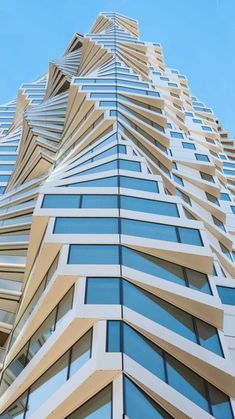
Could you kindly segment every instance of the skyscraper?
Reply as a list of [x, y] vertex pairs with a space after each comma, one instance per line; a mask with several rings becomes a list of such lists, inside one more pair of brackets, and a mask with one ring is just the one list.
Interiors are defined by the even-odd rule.
[[140, 41], [137, 21], [115, 13], [100, 13], [90, 33], [84, 36], [76, 33], [62, 57], [50, 63], [48, 72], [35, 82], [22, 85], [16, 100], [0, 107], [0, 218], [0, 335], [2, 370], [0, 385], [0, 418], [9, 419], [79, 419], [210, 418], [233, 419], [235, 390], [235, 303], [233, 238], [235, 233], [235, 146], [210, 109], [191, 94], [186, 77], [165, 64], [160, 44]]

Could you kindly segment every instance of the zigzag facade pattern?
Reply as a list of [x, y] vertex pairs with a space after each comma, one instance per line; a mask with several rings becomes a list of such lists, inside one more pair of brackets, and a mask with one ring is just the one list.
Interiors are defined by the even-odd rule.
[[235, 409], [235, 289], [234, 285], [235, 153], [234, 142], [219, 123], [211, 109], [191, 95], [186, 77], [165, 64], [160, 44], [140, 41], [137, 21], [115, 13], [100, 13], [90, 33], [85, 36], [76, 33], [61, 59], [50, 62], [48, 73], [33, 83], [21, 85], [16, 101], [0, 106], [0, 341], [1, 348], [0, 418], [9, 419], [120, 418], [233, 418]]

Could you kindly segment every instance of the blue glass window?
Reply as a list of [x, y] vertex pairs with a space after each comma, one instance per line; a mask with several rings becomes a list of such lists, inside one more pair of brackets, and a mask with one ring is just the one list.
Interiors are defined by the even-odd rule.
[[121, 345], [121, 336], [122, 330], [121, 328], [122, 326], [120, 321], [109, 321], [107, 324], [107, 346], [106, 350], [109, 352], [119, 352], [122, 350]]
[[182, 142], [182, 144], [183, 148], [187, 149], [196, 150], [196, 146], [192, 143], [186, 142]]
[[208, 131], [212, 132], [212, 128], [208, 126], [202, 126], [202, 130], [207, 131]]
[[118, 206], [118, 197], [114, 195], [83, 195], [82, 198], [82, 202], [81, 207], [84, 208], [100, 208], [98, 209], [107, 208], [117, 208]]
[[129, 378], [125, 377], [124, 380], [124, 386], [125, 408], [125, 414], [128, 418], [132, 419], [141, 419], [145, 418], [158, 419], [173, 419], [170, 415], [148, 396], [132, 382]]
[[234, 305], [235, 307], [235, 288], [230, 287], [218, 286], [217, 285], [217, 290], [222, 303], [228, 305]]
[[156, 214], [172, 216], [177, 217], [179, 217], [178, 209], [176, 204], [162, 201], [157, 201], [126, 196], [121, 196], [120, 199], [121, 204], [121, 208], [125, 209], [130, 210], [145, 212]]
[[126, 160], [121, 160], [120, 158], [119, 163], [119, 168], [123, 170], [127, 170], [140, 172], [141, 170], [141, 164], [138, 162]]
[[89, 277], [86, 281], [86, 293], [85, 304], [121, 304], [120, 298], [121, 298], [120, 292], [120, 288], [121, 284], [119, 278], [97, 278]]
[[149, 238], [157, 240], [164, 240], [173, 242], [177, 242], [177, 236], [175, 227], [173, 226], [158, 224], [156, 224], [134, 220], [126, 219], [121, 219], [121, 228], [122, 234]]
[[0, 161], [15, 161], [17, 157], [17, 155], [1, 155], [0, 153]]
[[212, 415], [217, 419], [229, 419], [234, 417], [232, 412], [231, 405], [229, 401], [228, 396], [223, 393], [215, 387], [209, 383], [208, 384], [208, 389], [211, 406], [212, 411]]
[[173, 331], [196, 343], [196, 337], [193, 324], [192, 317], [188, 314], [177, 308], [176, 307], [145, 291], [140, 289], [126, 281], [123, 284], [124, 293], [123, 296], [124, 301], [124, 305], [133, 310], [152, 320]]
[[235, 176], [235, 170], [223, 169], [224, 173], [230, 176]]
[[195, 374], [192, 373], [189, 369], [174, 358], [167, 354], [166, 353], [166, 358], [167, 372], [169, 385], [176, 389], [178, 391], [203, 409], [209, 412], [209, 405], [206, 394], [206, 391], [203, 379]]
[[[230, 402], [228, 396], [216, 388], [172, 356], [125, 323], [116, 321], [109, 321], [107, 325], [107, 351], [117, 352], [119, 351], [124, 353], [139, 364], [161, 379], [187, 398], [218, 419], [228, 418], [233, 419]], [[137, 415], [132, 417], [142, 419], [143, 410], [140, 410], [141, 417]], [[151, 414], [151, 418], [156, 416]], [[132, 413], [130, 409], [129, 415]]]
[[51, 393], [52, 388], [54, 393], [61, 385], [65, 383], [67, 379], [67, 375], [69, 359], [69, 353], [67, 352], [51, 367], [49, 368], [47, 372], [42, 375], [32, 386], [30, 390], [30, 396], [28, 399], [26, 416], [27, 418], [35, 412], [48, 398]]
[[56, 195], [50, 194], [52, 195], [47, 194], [49, 195], [45, 195], [42, 204], [42, 208], [79, 208], [80, 204], [80, 196], [78, 195]]
[[10, 178], [10, 175], [0, 175], [0, 182], [8, 182]]
[[115, 218], [76, 218], [72, 217], [68, 218], [62, 217], [57, 217], [56, 220], [53, 232], [56, 234], [118, 234], [118, 220]]
[[[96, 173], [102, 172], [108, 170], [114, 170], [118, 168], [118, 164], [117, 160], [113, 160], [113, 161], [99, 165], [96, 166], [90, 169], [85, 170], [81, 172], [78, 173], [82, 175]], [[75, 175], [67, 176], [67, 178], [71, 177], [78, 176], [78, 174], [73, 174]]]
[[175, 182], [182, 186], [184, 186], [184, 183], [182, 178], [174, 174], [173, 173], [173, 178]]
[[148, 191], [149, 192], [155, 192], [159, 193], [158, 185], [157, 182], [151, 180], [141, 179], [137, 178], [120, 176], [120, 187], [132, 189]]
[[0, 152], [10, 151], [14, 151], [13, 152], [17, 150], [17, 146], [0, 146]]
[[8, 164], [0, 164], [0, 171], [12, 171], [14, 167], [14, 165]]
[[163, 380], [165, 380], [165, 375], [164, 364], [162, 355], [162, 351], [154, 345], [148, 340], [143, 337], [138, 333], [133, 330], [132, 328], [125, 324], [123, 324], [123, 331], [124, 335], [123, 344], [123, 352], [138, 363], [143, 366], [157, 376]]
[[87, 181], [76, 183], [71, 184], [68, 186], [75, 187], [117, 187], [118, 185], [118, 177], [114, 176], [113, 177], [109, 177]]
[[68, 259], [68, 264], [89, 264], [87, 265], [96, 264], [119, 264], [119, 247], [116, 245], [70, 245], [70, 249]]
[[184, 137], [182, 133], [175, 131], [170, 131], [170, 134], [172, 138], [174, 138], [183, 139]]
[[90, 419], [112, 419], [112, 386], [110, 385], [102, 390], [97, 394], [76, 410], [65, 419], [85, 419], [83, 418]]
[[228, 193], [221, 193], [220, 195], [220, 199], [226, 201], [231, 201], [231, 199]]
[[199, 230], [195, 229], [188, 228], [182, 227], [177, 227], [165, 224], [155, 224], [148, 222], [126, 219], [122, 218], [121, 221], [121, 230], [122, 234], [130, 235], [149, 238], [157, 240], [162, 240], [166, 241], [177, 242], [199, 246], [203, 245], [200, 234]]
[[180, 242], [185, 244], [189, 244], [198, 246], [202, 246], [203, 244], [201, 238], [201, 236], [199, 230], [193, 229], [192, 228], [178, 227], [178, 230], [180, 238]]
[[209, 162], [210, 162], [209, 157], [206, 155], [197, 153], [195, 154], [196, 160], [200, 161]]

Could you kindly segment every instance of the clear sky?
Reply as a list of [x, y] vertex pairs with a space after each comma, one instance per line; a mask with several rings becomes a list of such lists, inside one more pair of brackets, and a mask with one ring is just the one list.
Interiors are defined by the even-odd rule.
[[1, 58], [0, 75], [0, 104], [16, 97], [17, 90], [21, 83], [33, 81], [47, 70], [49, 60], [59, 57], [63, 52], [75, 32], [88, 33], [98, 13], [102, 11], [114, 11], [119, 12], [139, 20], [141, 37], [145, 41], [159, 42], [163, 45], [166, 64], [171, 67], [178, 69], [189, 78], [192, 93], [207, 105], [212, 107], [223, 125], [235, 138], [235, 23], [235, 0], [0, 0], [0, 54]]

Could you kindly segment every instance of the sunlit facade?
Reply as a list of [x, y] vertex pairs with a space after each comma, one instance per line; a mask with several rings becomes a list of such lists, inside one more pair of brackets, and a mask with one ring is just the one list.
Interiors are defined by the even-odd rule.
[[134, 20], [116, 13], [100, 13], [90, 33], [84, 36], [76, 33], [62, 57], [50, 63], [48, 72], [33, 83], [26, 83], [21, 86], [16, 100], [0, 107], [0, 354], [1, 360], [0, 401], [0, 419], [80, 419], [208, 418], [234, 419], [235, 375], [235, 249], [233, 245], [235, 230], [235, 144], [219, 123], [212, 110], [191, 94], [186, 76], [165, 65], [161, 44], [140, 41], [138, 23]]

